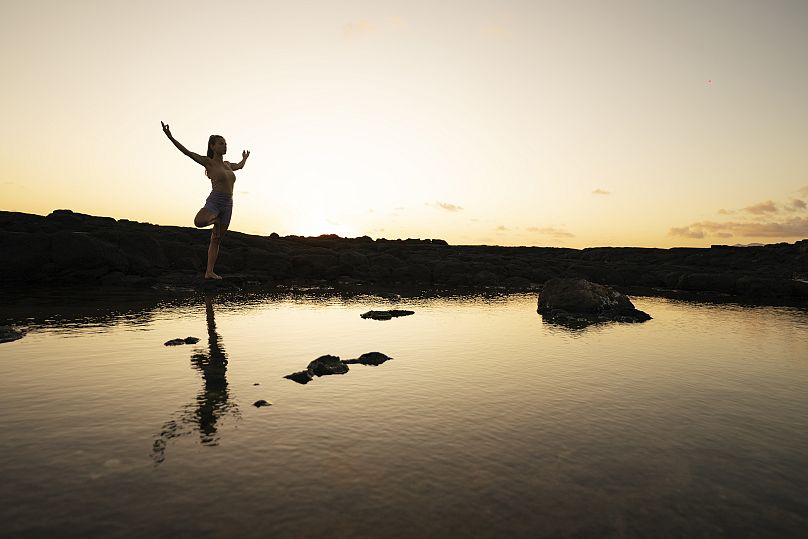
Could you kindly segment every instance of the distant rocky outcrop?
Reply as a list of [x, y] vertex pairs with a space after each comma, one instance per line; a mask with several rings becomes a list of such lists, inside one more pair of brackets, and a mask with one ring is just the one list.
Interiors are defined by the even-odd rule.
[[635, 308], [629, 298], [614, 289], [582, 279], [565, 279], [555, 278], [548, 281], [539, 295], [537, 311], [548, 321], [570, 326], [583, 326], [595, 323], [612, 321], [623, 322], [642, 322], [652, 319], [648, 314]]
[[226, 278], [222, 281], [202, 280], [210, 232], [189, 227], [163, 226], [57, 210], [47, 216], [0, 211], [0, 288], [73, 287], [80, 285], [180, 293], [190, 291], [222, 292], [290, 286], [343, 286], [395, 289], [534, 291], [551, 278], [577, 278], [627, 291], [674, 297], [769, 303], [808, 304], [808, 240], [762, 246], [658, 249], [609, 247], [582, 249], [535, 247], [451, 246], [437, 239], [375, 240], [368, 237], [342, 238], [332, 235], [309, 237], [269, 235], [261, 236], [228, 231], [215, 269]]

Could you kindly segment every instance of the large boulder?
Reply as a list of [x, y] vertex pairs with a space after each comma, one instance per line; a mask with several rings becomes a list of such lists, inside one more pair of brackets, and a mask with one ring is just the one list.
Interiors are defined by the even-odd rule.
[[593, 323], [610, 321], [631, 322], [642, 322], [652, 318], [646, 313], [636, 309], [627, 296], [606, 286], [590, 282], [583, 279], [570, 279], [554, 278], [546, 282], [539, 296], [537, 311], [548, 321], [572, 326], [585, 326]]

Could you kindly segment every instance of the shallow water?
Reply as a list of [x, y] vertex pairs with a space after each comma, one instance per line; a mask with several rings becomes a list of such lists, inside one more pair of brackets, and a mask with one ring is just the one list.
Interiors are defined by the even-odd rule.
[[[808, 528], [808, 315], [798, 309], [706, 305], [636, 297], [634, 304], [655, 318], [644, 324], [609, 324], [573, 331], [542, 323], [532, 294], [493, 298], [408, 299], [393, 303], [376, 298], [302, 297], [190, 300], [94, 314], [63, 316], [64, 303], [50, 307], [53, 316], [29, 320], [30, 333], [22, 340], [0, 345], [0, 457], [2, 468], [0, 519], [10, 536], [61, 536], [334, 537], [801, 536]], [[283, 378], [324, 353], [350, 358], [376, 350], [395, 358], [379, 367], [352, 365], [346, 375], [323, 377], [303, 386]], [[363, 320], [358, 315], [368, 309], [411, 308], [417, 314], [388, 321]], [[201, 338], [197, 345], [165, 347], [162, 342], [187, 335]], [[257, 399], [271, 401], [272, 407], [254, 408]]]

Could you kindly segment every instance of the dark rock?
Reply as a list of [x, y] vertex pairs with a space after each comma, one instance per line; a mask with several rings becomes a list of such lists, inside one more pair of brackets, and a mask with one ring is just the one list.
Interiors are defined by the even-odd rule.
[[500, 279], [498, 275], [491, 271], [485, 270], [481, 270], [474, 275], [473, 280], [475, 284], [479, 285], [483, 285], [490, 286], [499, 284]]
[[398, 317], [407, 316], [415, 314], [414, 311], [406, 310], [394, 309], [392, 310], [388, 310], [387, 312], [393, 317]]
[[[808, 293], [803, 281], [808, 273], [808, 240], [761, 246], [715, 246], [711, 248], [603, 248], [577, 249], [533, 247], [449, 246], [442, 240], [348, 238], [326, 235], [314, 238], [249, 235], [230, 230], [221, 249], [217, 271], [228, 279], [240, 274], [246, 277], [235, 282], [200, 285], [211, 231], [86, 215], [59, 209], [46, 217], [16, 212], [0, 212], [0, 289], [19, 289], [23, 287], [74, 287], [78, 285], [131, 288], [166, 284], [185, 294], [190, 291], [235, 292], [246, 286], [335, 285], [341, 282], [377, 286], [439, 286], [445, 289], [503, 287], [507, 291], [525, 290], [556, 277], [577, 278], [662, 296], [683, 291], [703, 298], [736, 296], [759, 303], [808, 305]], [[169, 273], [186, 273], [186, 282], [165, 280]]]
[[525, 289], [530, 288], [531, 284], [530, 280], [524, 277], [518, 276], [512, 276], [505, 279], [504, 284], [506, 287], [518, 289]]
[[0, 343], [11, 342], [22, 338], [25, 334], [25, 330], [19, 330], [9, 326], [0, 326]]
[[347, 364], [357, 364], [377, 366], [389, 360], [394, 359], [384, 354], [379, 352], [370, 352], [362, 354], [359, 358], [354, 359], [344, 360], [343, 362]]
[[312, 375], [307, 371], [301, 371], [297, 372], [284, 376], [284, 378], [292, 380], [300, 384], [306, 384], [312, 380]]
[[566, 325], [576, 326], [608, 321], [631, 322], [642, 322], [652, 318], [647, 314], [636, 309], [628, 297], [619, 292], [608, 287], [581, 279], [551, 279], [545, 285], [539, 296], [538, 311], [548, 321]]
[[168, 341], [163, 344], [166, 346], [174, 346], [186, 344], [195, 344], [199, 342], [198, 338], [189, 336], [185, 338], [176, 338]]
[[375, 320], [388, 320], [392, 319], [392, 315], [387, 311], [369, 311], [359, 316], [364, 319], [369, 318]]
[[313, 376], [322, 376], [347, 373], [349, 369], [347, 365], [340, 360], [338, 356], [324, 355], [310, 362], [306, 370]]
[[262, 400], [257, 400], [254, 404], [254, 406], [258, 408], [266, 406], [271, 406], [271, 402], [270, 404], [268, 401], [261, 399]]
[[414, 311], [404, 310], [397, 310], [375, 311], [372, 310], [367, 312], [360, 315], [360, 317], [364, 319], [383, 320], [389, 320], [395, 317], [407, 316], [414, 314]]

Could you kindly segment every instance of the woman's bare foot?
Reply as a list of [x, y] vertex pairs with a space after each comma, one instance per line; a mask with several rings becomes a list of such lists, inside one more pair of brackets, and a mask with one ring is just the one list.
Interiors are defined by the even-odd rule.
[[211, 273], [206, 273], [204, 277], [206, 279], [215, 279], [220, 280], [223, 278], [217, 274], [213, 272], [209, 272]]

